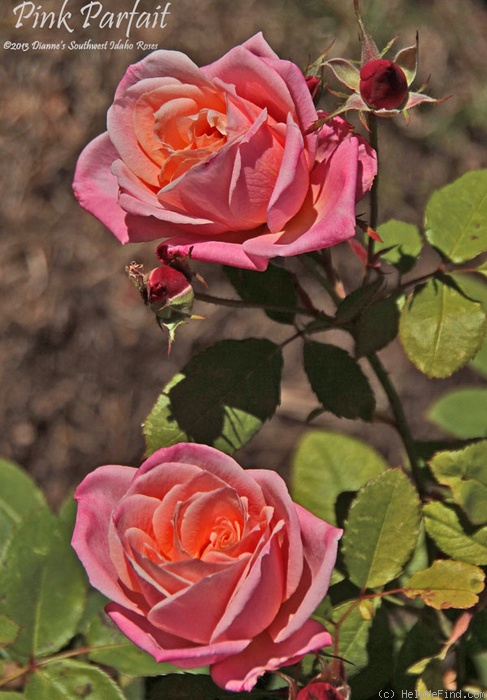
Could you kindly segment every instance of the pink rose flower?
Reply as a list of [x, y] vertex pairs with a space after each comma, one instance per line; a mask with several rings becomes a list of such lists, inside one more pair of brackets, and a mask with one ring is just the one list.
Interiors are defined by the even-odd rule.
[[318, 117], [304, 74], [291, 62], [279, 59], [260, 33], [201, 70], [185, 54], [160, 49], [130, 67], [118, 87], [107, 120], [108, 131], [93, 140], [80, 155], [75, 174], [74, 191], [81, 205], [103, 222], [122, 243], [166, 239], [166, 245], [185, 253], [192, 248], [192, 258], [264, 271], [271, 257], [290, 256], [335, 245], [355, 235], [355, 204], [370, 187], [376, 172], [376, 153], [340, 117], [332, 120], [315, 133], [305, 133]]
[[85, 478], [75, 493], [79, 508], [72, 543], [89, 576], [91, 584], [112, 600], [105, 610], [125, 635], [156, 659], [185, 669], [209, 664], [215, 683], [231, 691], [250, 690], [262, 673], [299, 661], [306, 653], [331, 644], [330, 633], [310, 617], [327, 592], [341, 532], [292, 502], [283, 480], [272, 470], [244, 470], [230, 457], [206, 445], [180, 444], [156, 452], [138, 468], [111, 465], [100, 467]]

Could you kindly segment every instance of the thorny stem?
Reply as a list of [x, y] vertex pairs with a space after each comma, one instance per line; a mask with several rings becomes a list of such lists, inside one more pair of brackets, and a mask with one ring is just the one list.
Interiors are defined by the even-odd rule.
[[315, 318], [324, 315], [318, 311], [315, 312], [311, 310], [300, 307], [294, 308], [276, 305], [263, 304], [258, 302], [250, 302], [213, 296], [205, 293], [195, 292], [194, 297], [196, 300], [216, 305], [246, 309], [257, 308], [266, 311], [272, 311], [286, 313], [297, 313]]
[[390, 378], [388, 373], [384, 367], [378, 356], [374, 354], [368, 357], [369, 362], [385, 392], [395, 418], [395, 426], [401, 438], [407, 454], [411, 468], [411, 471], [418, 488], [421, 486], [423, 479], [418, 461], [414, 442], [407, 419], [405, 415], [402, 403]]
[[[379, 176], [379, 167], [374, 179], [371, 190], [370, 207], [370, 227], [375, 231], [378, 224], [378, 198]], [[377, 154], [377, 165], [379, 166], [379, 154], [378, 131], [377, 117], [371, 112], [369, 114], [370, 144]], [[367, 270], [365, 279], [367, 280], [370, 274], [370, 270], [374, 262], [374, 246], [375, 242], [373, 238], [369, 237], [368, 241], [367, 260]]]

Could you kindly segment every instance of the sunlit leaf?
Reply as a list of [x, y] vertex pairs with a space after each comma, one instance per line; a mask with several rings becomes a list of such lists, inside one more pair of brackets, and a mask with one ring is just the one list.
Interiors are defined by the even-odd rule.
[[433, 502], [425, 505], [423, 511], [427, 533], [434, 541], [437, 546], [447, 555], [455, 559], [476, 565], [487, 565], [487, 527], [483, 527], [469, 535], [464, 530], [457, 515], [453, 509], [439, 502]]
[[431, 197], [426, 208], [425, 221], [426, 235], [429, 242], [447, 258], [456, 263], [463, 263], [475, 257], [487, 249], [487, 170], [480, 170], [467, 173], [452, 183], [435, 192]]
[[462, 439], [480, 438], [487, 437], [487, 389], [480, 387], [467, 388], [454, 390], [439, 398], [430, 408], [428, 414], [428, 419], [446, 432]]
[[60, 521], [43, 508], [22, 521], [15, 529], [6, 551], [4, 560], [0, 567], [0, 579], [1, 583], [0, 610], [20, 626], [21, 630], [17, 638], [10, 648], [19, 658], [27, 659], [33, 656], [39, 657], [54, 653], [64, 646], [75, 634], [83, 612], [87, 581], [84, 571], [71, 546], [69, 537]]
[[35, 485], [31, 478], [17, 465], [9, 461], [0, 458], [0, 561], [15, 526], [28, 514], [42, 508], [47, 508], [46, 502], [41, 492]]
[[119, 686], [103, 671], [99, 668], [79, 661], [63, 660], [44, 666], [30, 676], [25, 689], [26, 700], [74, 700], [78, 698], [85, 700], [126, 700]]
[[19, 633], [19, 625], [6, 615], [0, 613], [0, 649], [11, 644], [15, 642]]
[[293, 486], [292, 491], [294, 500], [324, 520], [336, 525], [335, 505], [338, 496], [345, 492], [355, 492], [370, 479], [385, 471], [387, 464], [379, 454], [368, 445], [352, 437], [341, 434], [320, 430], [307, 433], [300, 441], [293, 460]]
[[375, 248], [376, 252], [383, 250], [387, 251], [380, 257], [403, 273], [408, 272], [416, 263], [422, 248], [423, 242], [417, 227], [412, 224], [399, 221], [393, 219], [379, 226], [377, 230], [383, 242], [376, 244]]
[[[481, 302], [487, 313], [487, 279], [484, 278], [487, 276], [487, 262], [477, 268], [477, 273], [482, 273], [484, 277], [479, 276], [479, 274], [465, 273], [456, 273], [452, 275], [455, 280], [463, 291], [472, 299]], [[487, 334], [480, 348], [480, 349], [470, 363], [476, 370], [487, 376]]]
[[417, 288], [409, 298], [401, 313], [400, 326], [400, 336], [402, 344], [409, 358], [418, 369], [430, 377], [442, 378], [447, 377], [464, 365], [476, 355], [484, 339], [486, 324], [486, 315], [482, 305], [467, 298], [449, 280], [448, 275], [440, 279], [435, 279]]
[[343, 546], [345, 561], [351, 581], [361, 588], [376, 588], [384, 585], [398, 576], [412, 554], [418, 540], [420, 521], [420, 505], [417, 493], [404, 473], [398, 469], [390, 469], [366, 484], [359, 492], [350, 509], [343, 539]]
[[461, 507], [473, 525], [482, 525], [487, 523], [487, 440], [485, 440], [468, 446], [462, 450], [456, 451], [445, 451], [437, 454], [430, 463], [430, 467], [436, 479], [441, 483], [450, 487], [455, 500]]
[[485, 575], [481, 569], [468, 563], [451, 560], [437, 560], [428, 569], [414, 573], [404, 588], [404, 593], [411, 598], [420, 596], [426, 604], [436, 609], [458, 608], [462, 609], [471, 607], [478, 602], [478, 595], [484, 588]]

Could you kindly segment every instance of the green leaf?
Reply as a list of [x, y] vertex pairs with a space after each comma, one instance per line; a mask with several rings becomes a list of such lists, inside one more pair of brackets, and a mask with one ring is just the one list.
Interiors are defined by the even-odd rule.
[[364, 310], [356, 323], [355, 336], [356, 342], [355, 353], [358, 358], [370, 355], [380, 350], [385, 347], [395, 339], [399, 330], [399, 311], [396, 300], [391, 296], [374, 303]]
[[485, 440], [468, 446], [464, 449], [459, 451], [445, 451], [437, 454], [430, 463], [430, 467], [438, 482], [451, 488], [454, 499], [463, 510], [472, 524], [481, 525], [487, 523], [487, 440]]
[[41, 508], [47, 508], [46, 502], [41, 492], [35, 485], [31, 478], [18, 466], [11, 462], [0, 458], [0, 560], [15, 526], [28, 514]]
[[360, 418], [366, 421], [372, 420], [375, 407], [375, 398], [367, 378], [357, 362], [344, 350], [333, 345], [309, 341], [304, 344], [304, 367], [313, 390], [325, 410], [331, 412], [339, 417], [353, 419]]
[[487, 389], [479, 387], [454, 390], [438, 399], [430, 408], [428, 414], [428, 419], [443, 430], [459, 438], [466, 439], [487, 437]]
[[399, 576], [415, 548], [419, 533], [420, 521], [420, 505], [417, 493], [404, 473], [398, 469], [390, 469], [366, 484], [359, 492], [350, 509], [343, 539], [343, 548], [345, 561], [351, 581], [360, 588], [379, 588]]
[[469, 634], [466, 643], [468, 655], [477, 673], [478, 683], [483, 687], [487, 687], [487, 612], [485, 609], [478, 612], [473, 618], [469, 627]]
[[365, 668], [350, 678], [351, 696], [355, 700], [366, 700], [377, 695], [390, 679], [393, 668], [393, 638], [389, 627], [387, 613], [381, 606], [375, 613], [369, 633], [367, 644], [368, 663]]
[[245, 445], [261, 427], [263, 423], [273, 415], [280, 401], [280, 384], [283, 360], [280, 348], [268, 339], [250, 339], [240, 341], [227, 340], [209, 348], [192, 358], [180, 374], [176, 375], [166, 387], [145, 422], [144, 431], [148, 455], [162, 447], [185, 441], [192, 441], [212, 445], [229, 454]]
[[471, 362], [471, 366], [486, 377], [487, 377], [487, 342], [484, 340], [483, 344], [478, 352]]
[[307, 433], [299, 443], [293, 461], [293, 499], [319, 517], [332, 524], [337, 525], [335, 509], [336, 500], [342, 492], [355, 492], [369, 480], [387, 469], [387, 464], [379, 454], [366, 444], [350, 436], [321, 430]]
[[[360, 612], [359, 607], [355, 601], [348, 601], [333, 608], [332, 619], [335, 624], [339, 623], [339, 628], [338, 636], [339, 644], [338, 655], [347, 661], [346, 666], [347, 675], [351, 676], [357, 673], [366, 667], [369, 661], [369, 656], [367, 650], [367, 645], [372, 624], [372, 619], [364, 619]], [[334, 638], [337, 634], [337, 629], [335, 625], [327, 624], [328, 629]], [[330, 653], [335, 653], [335, 650], [330, 649]], [[381, 604], [379, 599], [377, 604]]]
[[23, 693], [11, 691], [4, 691], [0, 690], [0, 700], [22, 700], [26, 697]]
[[348, 295], [339, 305], [336, 312], [335, 319], [338, 324], [344, 324], [350, 322], [360, 314], [376, 299], [384, 284], [383, 278], [379, 278], [367, 286], [361, 286]]
[[[224, 266], [224, 270], [239, 296], [245, 301], [264, 305], [288, 307], [292, 309], [297, 307], [298, 303], [297, 294], [291, 275], [283, 268], [270, 264], [266, 271], [259, 272]], [[279, 323], [293, 324], [295, 313], [266, 310], [265, 313], [273, 320]]]
[[468, 563], [451, 560], [437, 560], [427, 569], [415, 573], [404, 587], [404, 593], [411, 598], [420, 596], [426, 604], [436, 609], [458, 608], [462, 609], [471, 607], [478, 602], [478, 594], [483, 590], [485, 575], [481, 569]]
[[457, 515], [454, 510], [439, 502], [432, 502], [424, 506], [423, 511], [427, 533], [445, 554], [455, 559], [476, 565], [487, 565], [487, 527], [483, 527], [471, 534], [467, 534], [463, 528]]
[[471, 301], [456, 289], [454, 283], [446, 275], [441, 279], [432, 280], [420, 287], [409, 297], [402, 311], [400, 322], [400, 337], [405, 351], [412, 363], [421, 371], [429, 377], [444, 378], [449, 376], [464, 365], [476, 355], [484, 339], [486, 324], [486, 314], [481, 304]]
[[[464, 292], [472, 299], [482, 303], [485, 311], [487, 312], [487, 280], [475, 274], [459, 272], [451, 275], [455, 281]], [[480, 349], [472, 360], [471, 365], [478, 371], [487, 376], [487, 334], [480, 348]], [[484, 265], [477, 268], [477, 272], [487, 273], [483, 271], [484, 266], [487, 271], [487, 262]]]
[[151, 676], [179, 672], [171, 663], [159, 663], [148, 654], [137, 647], [124, 636], [105, 613], [102, 608], [93, 617], [91, 623], [88, 628], [86, 638], [91, 650], [88, 656], [91, 661], [114, 668], [121, 673], [130, 676]]
[[6, 615], [0, 614], [0, 649], [11, 644], [15, 642], [19, 633], [19, 626], [11, 618]]
[[385, 223], [378, 227], [377, 231], [382, 240], [382, 243], [376, 243], [375, 248], [376, 252], [385, 251], [381, 258], [391, 265], [395, 266], [401, 273], [405, 273], [412, 269], [416, 263], [422, 248], [423, 242], [417, 227], [413, 225], [393, 219]]
[[[401, 691], [415, 691], [416, 678], [407, 671], [413, 666], [418, 666], [425, 659], [425, 667], [430, 659], [440, 652], [442, 648], [442, 633], [438, 626], [437, 621], [425, 620], [420, 619], [407, 633], [397, 656], [396, 666], [394, 676], [394, 686], [398, 697], [401, 697]], [[415, 698], [414, 694], [407, 697]]]
[[0, 570], [0, 575], [2, 594], [0, 598], [0, 611], [8, 616], [22, 628], [10, 650], [22, 659], [45, 656], [60, 650], [74, 635], [83, 612], [87, 583], [85, 574], [72, 548], [64, 528], [56, 518], [46, 510], [40, 510], [25, 519], [17, 526], [9, 543]]
[[30, 676], [25, 689], [26, 700], [84, 700], [126, 700], [120, 688], [107, 674], [97, 667], [78, 661], [64, 660], [51, 663], [38, 669], [37, 673]]
[[425, 218], [426, 236], [431, 245], [438, 249], [446, 258], [456, 263], [462, 263], [475, 257], [487, 249], [487, 170], [480, 170], [467, 173], [452, 183], [434, 193], [427, 204]]

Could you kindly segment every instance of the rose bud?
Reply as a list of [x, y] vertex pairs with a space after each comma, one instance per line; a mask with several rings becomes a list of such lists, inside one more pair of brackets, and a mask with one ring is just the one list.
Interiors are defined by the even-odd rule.
[[151, 309], [156, 313], [169, 305], [179, 305], [180, 302], [193, 302], [193, 290], [185, 275], [181, 271], [169, 266], [163, 266], [152, 270], [148, 275], [146, 284], [147, 302]]
[[201, 316], [192, 315], [192, 310], [194, 299], [194, 290], [184, 273], [170, 266], [163, 266], [152, 270], [147, 276], [144, 294], [147, 306], [155, 313], [159, 327], [167, 329], [169, 336], [168, 355], [171, 349], [177, 327], [191, 318], [202, 320]]
[[359, 85], [360, 93], [364, 101], [371, 107], [375, 109], [384, 109], [388, 110], [397, 108], [405, 101], [408, 95], [408, 86], [406, 76], [404, 72], [399, 65], [389, 60], [383, 59], [378, 59], [369, 62], [362, 66], [360, 73], [360, 81]]
[[326, 682], [312, 682], [300, 691], [297, 696], [296, 700], [344, 700], [344, 699], [340, 692], [332, 685]]
[[320, 85], [320, 80], [318, 77], [309, 75], [305, 77], [308, 88], [313, 99], [314, 100], [317, 95], [319, 91]]

